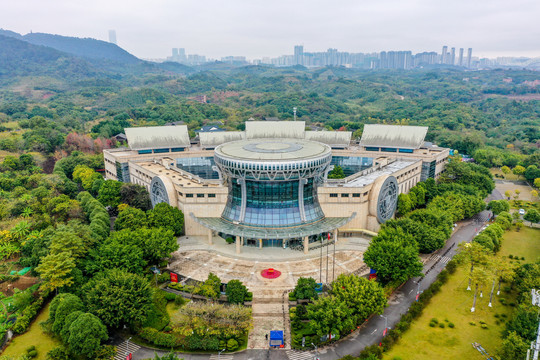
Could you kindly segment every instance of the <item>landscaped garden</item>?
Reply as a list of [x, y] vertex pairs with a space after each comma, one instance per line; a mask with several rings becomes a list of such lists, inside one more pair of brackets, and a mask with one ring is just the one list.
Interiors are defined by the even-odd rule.
[[[469, 264], [461, 264], [457, 269], [455, 273], [450, 276], [448, 282], [442, 287], [440, 292], [432, 298], [430, 304], [425, 307], [420, 317], [416, 319], [392, 349], [384, 355], [384, 359], [483, 359], [480, 353], [472, 346], [472, 342], [477, 342], [491, 354], [495, 354], [500, 350], [503, 340], [501, 335], [518, 307], [517, 292], [507, 283], [503, 285], [500, 295], [494, 295], [493, 307], [488, 307], [491, 286], [485, 286], [482, 291], [484, 296], [477, 298], [475, 312], [471, 312], [474, 289], [467, 291], [470, 268]], [[515, 229], [506, 233], [503, 237], [501, 249], [497, 256], [501, 258], [505, 257], [508, 262], [516, 266], [521, 264], [537, 262], [540, 257], [540, 230], [523, 228], [518, 233]], [[453, 327], [448, 326], [453, 323]]]

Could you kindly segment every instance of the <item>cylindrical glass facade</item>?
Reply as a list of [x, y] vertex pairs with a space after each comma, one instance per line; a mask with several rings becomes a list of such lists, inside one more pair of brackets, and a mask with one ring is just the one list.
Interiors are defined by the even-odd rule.
[[[317, 185], [322, 181], [331, 161], [331, 151], [326, 144], [295, 140], [275, 140], [255, 140], [238, 142], [225, 149], [216, 148], [215, 161], [229, 187], [228, 201], [222, 214], [222, 218], [233, 223], [248, 226], [268, 228], [287, 228], [317, 222], [325, 217], [317, 198]], [[232, 149], [238, 151], [238, 158], [231, 156]], [[293, 156], [297, 151], [299, 158]]]

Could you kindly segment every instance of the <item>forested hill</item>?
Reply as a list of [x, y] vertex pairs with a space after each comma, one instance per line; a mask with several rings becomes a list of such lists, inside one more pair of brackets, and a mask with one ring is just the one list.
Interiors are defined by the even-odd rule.
[[35, 75], [52, 75], [67, 78], [79, 79], [98, 76], [101, 72], [83, 59], [77, 58], [65, 53], [49, 47], [34, 45], [24, 41], [11, 37], [0, 35], [0, 78]]
[[43, 33], [31, 33], [23, 36], [22, 39], [35, 45], [43, 45], [77, 56], [93, 59], [104, 59], [111, 60], [123, 63], [134, 64], [138, 63], [142, 61], [133, 55], [114, 44], [99, 40], [88, 38], [83, 38], [69, 37]]

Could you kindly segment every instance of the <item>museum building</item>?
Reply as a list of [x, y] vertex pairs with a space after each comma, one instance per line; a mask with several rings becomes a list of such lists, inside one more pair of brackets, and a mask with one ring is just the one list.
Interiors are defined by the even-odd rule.
[[[233, 238], [238, 253], [243, 246], [303, 248], [307, 253], [310, 243], [330, 234], [335, 240], [360, 233], [374, 234], [384, 222], [394, 216], [399, 193], [406, 193], [417, 183], [430, 177], [436, 178], [442, 171], [450, 150], [425, 142], [427, 127], [383, 125], [365, 125], [361, 140], [356, 142], [351, 141], [351, 131], [307, 131], [303, 121], [247, 121], [245, 131], [200, 132], [200, 144], [191, 144], [186, 125], [173, 126], [125, 128], [129, 148], [104, 149], [106, 178], [143, 185], [149, 190], [153, 205], [165, 202], [182, 210], [185, 217], [185, 232], [187, 236], [207, 236], [210, 244], [221, 239]], [[342, 179], [329, 179], [328, 174], [335, 166], [340, 166], [346, 176]]]

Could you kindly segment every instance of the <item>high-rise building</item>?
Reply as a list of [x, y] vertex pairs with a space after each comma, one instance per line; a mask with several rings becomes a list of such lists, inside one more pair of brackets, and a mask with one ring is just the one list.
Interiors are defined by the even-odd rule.
[[451, 50], [449, 59], [448, 64], [453, 65], [455, 65], [455, 47], [452, 47]]
[[447, 52], [448, 48], [447, 46], [443, 46], [442, 50], [441, 59], [441, 64], [446, 64], [447, 62]]
[[304, 54], [303, 49], [303, 45], [297, 45], [295, 46], [294, 47], [294, 65], [303, 65], [304, 61], [303, 60]]
[[179, 61], [181, 62], [185, 62], [187, 60], [186, 55], [185, 48], [180, 48], [178, 49], [178, 53]]
[[460, 48], [459, 51], [458, 65], [461, 66], [463, 66], [463, 53], [464, 49], [462, 48]]
[[115, 44], [115, 45], [117, 44], [116, 31], [114, 30], [109, 30], [108, 34], [109, 36], [109, 42]]
[[467, 68], [471, 68], [472, 54], [472, 48], [468, 48], [467, 63]]

